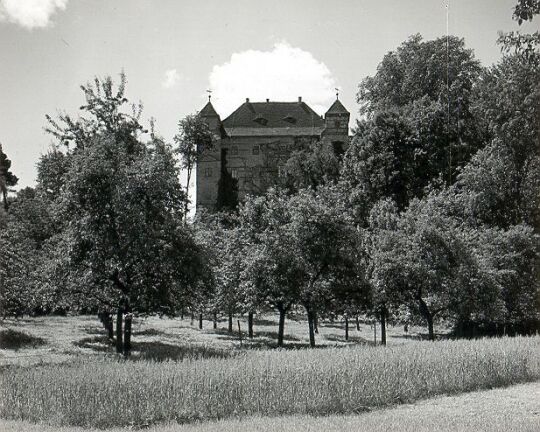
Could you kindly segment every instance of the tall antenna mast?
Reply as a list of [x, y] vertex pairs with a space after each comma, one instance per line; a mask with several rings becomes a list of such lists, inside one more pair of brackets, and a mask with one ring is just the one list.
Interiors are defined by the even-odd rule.
[[450, 98], [449, 75], [449, 10], [450, 0], [446, 0], [446, 57], [447, 69], [446, 73], [447, 89], [447, 138], [448, 154], [449, 158], [448, 163], [448, 184], [450, 185], [452, 182], [452, 148], [450, 138]]

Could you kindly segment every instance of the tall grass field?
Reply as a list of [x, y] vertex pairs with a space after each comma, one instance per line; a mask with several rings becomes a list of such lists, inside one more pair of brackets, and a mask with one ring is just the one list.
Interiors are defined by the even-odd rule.
[[42, 366], [30, 368], [9, 367], [0, 372], [0, 417], [59, 425], [106, 427], [126, 425], [143, 425], [165, 421], [189, 422], [198, 420], [257, 415], [266, 415], [356, 413], [380, 407], [414, 401], [435, 395], [456, 393], [498, 387], [540, 379], [540, 336], [466, 341], [417, 342], [395, 347], [360, 347], [281, 351], [249, 351], [232, 358], [160, 362], [144, 361], [82, 360], [71, 364]]

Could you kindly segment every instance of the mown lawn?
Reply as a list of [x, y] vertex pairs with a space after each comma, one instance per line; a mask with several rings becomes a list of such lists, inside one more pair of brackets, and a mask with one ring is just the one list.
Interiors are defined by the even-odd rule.
[[[253, 340], [246, 339], [247, 323], [245, 318], [235, 318], [234, 332], [230, 335], [226, 329], [227, 323], [225, 319], [218, 322], [218, 328], [214, 330], [210, 321], [205, 320], [203, 329], [199, 331], [196, 320], [192, 323], [187, 315], [183, 320], [179, 318], [139, 317], [134, 320], [133, 337], [133, 358], [164, 360], [181, 360], [187, 353], [204, 352], [208, 349], [215, 351], [235, 352], [247, 349], [275, 348], [278, 322], [276, 315], [255, 316], [255, 336]], [[102, 357], [114, 353], [114, 348], [108, 342], [103, 329], [96, 316], [50, 316], [44, 317], [17, 319], [7, 319], [0, 323], [0, 330], [11, 330], [22, 331], [45, 342], [40, 345], [18, 350], [0, 349], [0, 366], [16, 364], [26, 366], [47, 363], [62, 363], [72, 361], [82, 357]], [[374, 329], [372, 324], [362, 322], [358, 331], [353, 320], [351, 324], [349, 341], [345, 341], [343, 321], [321, 322], [316, 343], [321, 346], [343, 346], [372, 345], [374, 341]], [[285, 346], [289, 349], [308, 348], [309, 342], [307, 322], [299, 316], [300, 320], [288, 319], [286, 323]], [[410, 326], [409, 331], [405, 333], [402, 325], [388, 326], [388, 345], [399, 345], [418, 340], [425, 335], [426, 329], [418, 326]], [[241, 345], [238, 333], [237, 319], [240, 323], [243, 337]], [[380, 329], [377, 325], [377, 341], [380, 342]]]

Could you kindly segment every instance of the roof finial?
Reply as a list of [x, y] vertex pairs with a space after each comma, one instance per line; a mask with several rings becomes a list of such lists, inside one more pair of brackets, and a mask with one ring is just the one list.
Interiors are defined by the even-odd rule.
[[208, 94], [208, 101], [210, 102], [212, 94], [212, 90], [208, 89], [206, 91]]
[[336, 92], [336, 99], [339, 99], [339, 88], [335, 88]]

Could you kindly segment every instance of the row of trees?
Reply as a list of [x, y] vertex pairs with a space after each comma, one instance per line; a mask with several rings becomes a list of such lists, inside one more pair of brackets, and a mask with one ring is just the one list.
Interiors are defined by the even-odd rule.
[[348, 150], [342, 159], [322, 142], [293, 152], [278, 185], [262, 196], [249, 198], [234, 215], [200, 215], [195, 225], [200, 238], [207, 239], [206, 254], [219, 258], [212, 262], [213, 285], [204, 291], [209, 301], [197, 303], [203, 312], [248, 313], [274, 308], [279, 314], [278, 345], [282, 345], [285, 314], [294, 307], [302, 307], [307, 315], [311, 345], [315, 345], [316, 316], [349, 316], [364, 312], [381, 321], [382, 342], [387, 318], [421, 319], [427, 326], [430, 339], [434, 339], [434, 323], [439, 319], [453, 324], [460, 335], [472, 332], [526, 333], [538, 330], [540, 305], [539, 265], [540, 123], [539, 64], [519, 53], [504, 57], [499, 64], [483, 69], [460, 38], [448, 38], [449, 65], [446, 61], [446, 37], [428, 42], [415, 35], [384, 57], [375, 76], [364, 79], [359, 88], [358, 98], [364, 118], [358, 124]]
[[434, 322], [443, 318], [464, 335], [470, 328], [482, 326], [485, 331], [530, 332], [539, 327], [540, 183], [540, 63], [530, 51], [509, 54], [491, 68], [483, 68], [461, 39], [453, 37], [426, 41], [415, 35], [384, 57], [375, 75], [362, 81], [357, 95], [362, 115], [345, 155], [336, 155], [325, 142], [299, 146], [290, 156], [274, 188], [237, 206], [234, 199], [222, 199], [222, 213], [199, 213], [193, 224], [187, 223], [188, 192], [179, 182], [180, 166], [191, 173], [199, 153], [212, 146], [212, 137], [197, 115], [181, 120], [174, 148], [140, 123], [142, 105], [131, 105], [125, 96], [125, 75], [116, 88], [109, 77], [82, 87], [86, 100], [77, 119], [65, 114], [58, 119], [48, 118], [48, 131], [57, 138], [57, 146], [39, 160], [37, 186], [20, 190], [13, 198], [7, 198], [7, 187], [17, 181], [6, 155], [0, 152], [0, 185], [5, 202], [0, 214], [0, 301], [3, 313], [98, 312], [110, 337], [114, 336], [112, 315], [116, 314], [116, 349], [129, 355], [132, 314], [179, 314], [187, 308], [200, 317], [227, 315], [231, 332], [234, 314], [247, 314], [252, 335], [253, 314], [273, 310], [279, 314], [278, 345], [283, 345], [286, 314], [302, 309], [307, 317], [310, 342], [314, 347], [319, 318], [365, 314], [381, 322], [383, 343], [386, 319], [422, 319], [434, 339]]

